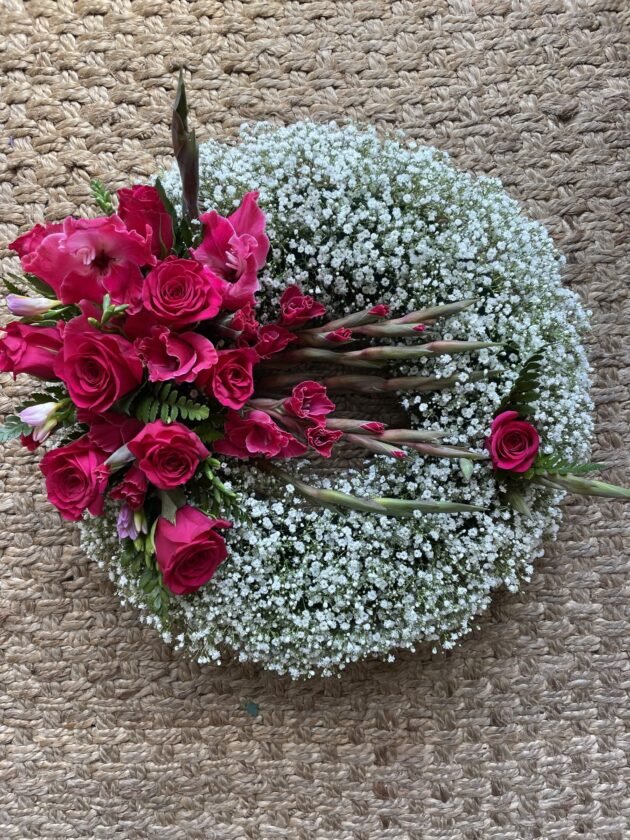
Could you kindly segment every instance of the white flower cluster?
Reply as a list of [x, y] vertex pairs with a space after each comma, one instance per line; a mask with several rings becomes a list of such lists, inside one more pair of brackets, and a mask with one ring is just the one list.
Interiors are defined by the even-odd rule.
[[[572, 461], [587, 457], [592, 426], [587, 362], [580, 336], [588, 322], [576, 296], [560, 285], [561, 260], [543, 226], [525, 218], [495, 179], [474, 178], [453, 168], [445, 154], [394, 137], [381, 140], [372, 130], [304, 122], [281, 128], [263, 124], [244, 128], [236, 145], [208, 142], [201, 147], [201, 206], [229, 214], [246, 190], [259, 190], [273, 249], [261, 280], [261, 310], [271, 315], [285, 285], [296, 282], [336, 315], [384, 302], [396, 313], [473, 297], [477, 304], [426, 332], [425, 336], [500, 342], [504, 348], [467, 355], [445, 356], [408, 366], [404, 373], [460, 378], [455, 387], [429, 393], [401, 395], [411, 426], [442, 429], [448, 442], [481, 449], [492, 419], [524, 360], [539, 348], [549, 347], [535, 419], [547, 450]], [[240, 492], [251, 522], [236, 526], [228, 535], [230, 555], [210, 583], [195, 595], [178, 599], [172, 612], [182, 630], [173, 643], [191, 651], [199, 661], [219, 660], [224, 650], [294, 677], [335, 673], [350, 662], [430, 640], [449, 648], [470, 629], [473, 618], [487, 606], [492, 590], [503, 584], [515, 591], [531, 574], [533, 560], [542, 554], [541, 541], [557, 532], [561, 495], [530, 487], [525, 494], [533, 516], [525, 518], [501, 502], [501, 487], [487, 464], [477, 464], [467, 480], [456, 462], [416, 456], [395, 463], [379, 456], [345, 469], [314, 477], [307, 461], [294, 467], [303, 479], [354, 494], [463, 501], [487, 506], [486, 513], [427, 515], [398, 519], [308, 507], [287, 488], [233, 460], [225, 466], [226, 479]], [[144, 602], [137, 581], [123, 578], [112, 518], [83, 523], [83, 545], [90, 556], [104, 560], [124, 598], [142, 607]], [[162, 179], [169, 194], [178, 201], [181, 189], [175, 168]], [[469, 377], [472, 370], [493, 371], [493, 376], [476, 382]]]

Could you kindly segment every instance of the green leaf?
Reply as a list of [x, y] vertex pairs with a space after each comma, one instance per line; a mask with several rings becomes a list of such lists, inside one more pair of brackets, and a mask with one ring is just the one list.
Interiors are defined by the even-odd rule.
[[24, 279], [28, 284], [32, 290], [37, 292], [43, 296], [53, 300], [57, 299], [57, 295], [51, 286], [32, 273], [24, 273]]
[[21, 296], [28, 296], [26, 291], [18, 286], [11, 280], [6, 276], [2, 277], [2, 282], [6, 289], [8, 293], [9, 293]]
[[186, 504], [186, 496], [184, 491], [178, 488], [167, 490], [161, 490], [157, 492], [160, 499], [162, 507], [160, 515], [172, 524], [176, 524], [176, 514], [178, 509]]
[[114, 211], [112, 196], [101, 181], [97, 179], [90, 180], [90, 189], [94, 198], [95, 202], [101, 211], [107, 215], [112, 215]]
[[536, 403], [539, 398], [540, 387], [539, 382], [543, 363], [547, 350], [547, 345], [530, 356], [525, 362], [516, 380], [509, 393], [501, 402], [498, 413], [508, 410], [516, 411], [525, 418], [533, 413], [532, 403]]
[[528, 518], [532, 519], [532, 513], [523, 495], [519, 491], [512, 487], [505, 495], [506, 502], [518, 512]]
[[5, 419], [4, 424], [0, 425], [0, 442], [5, 442], [17, 438], [22, 434], [30, 434], [32, 430], [32, 427], [22, 422], [22, 420], [16, 415], [8, 415]]

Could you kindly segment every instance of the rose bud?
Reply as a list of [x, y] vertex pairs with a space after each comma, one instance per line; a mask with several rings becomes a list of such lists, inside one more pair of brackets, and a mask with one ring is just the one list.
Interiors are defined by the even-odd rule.
[[280, 324], [294, 328], [299, 327], [310, 320], [325, 314], [326, 310], [324, 306], [316, 301], [309, 295], [303, 295], [298, 286], [292, 285], [285, 290], [280, 301], [280, 307], [281, 313]]

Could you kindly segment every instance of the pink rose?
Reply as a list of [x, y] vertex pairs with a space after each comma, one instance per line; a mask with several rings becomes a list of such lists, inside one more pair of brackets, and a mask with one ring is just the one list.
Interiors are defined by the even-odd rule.
[[216, 452], [229, 456], [244, 459], [257, 456], [276, 457], [294, 457], [303, 455], [308, 449], [287, 432], [281, 429], [267, 413], [256, 410], [251, 410], [242, 418], [238, 412], [230, 411], [224, 426], [225, 437], [215, 442], [214, 447]]
[[261, 326], [258, 331], [258, 340], [254, 347], [259, 356], [265, 359], [269, 358], [274, 354], [282, 351], [292, 342], [297, 340], [297, 336], [283, 327], [273, 324]]
[[216, 364], [218, 356], [213, 344], [206, 337], [194, 332], [173, 333], [165, 326], [152, 327], [151, 336], [135, 341], [135, 347], [148, 368], [148, 379], [153, 382], [165, 381], [184, 382], [193, 382], [200, 373], [208, 370]]
[[314, 381], [307, 380], [300, 383], [293, 388], [291, 397], [283, 401], [284, 410], [289, 414], [302, 419], [310, 419], [319, 424], [324, 423], [326, 415], [335, 410], [335, 404], [328, 398], [326, 388], [322, 385]]
[[85, 435], [67, 445], [47, 452], [41, 460], [40, 467], [45, 477], [48, 498], [66, 520], [77, 521], [86, 509], [93, 515], [102, 514], [107, 479], [99, 470], [108, 455], [95, 447]]
[[147, 237], [147, 226], [151, 231], [151, 251], [157, 257], [164, 257], [170, 252], [174, 240], [172, 219], [165, 207], [156, 188], [148, 185], [135, 185], [129, 188], [118, 189], [117, 194], [119, 200], [118, 213], [128, 229], [135, 231], [145, 238]]
[[94, 446], [111, 454], [129, 442], [144, 427], [140, 420], [118, 412], [108, 411], [99, 413], [86, 409], [77, 409], [77, 421], [89, 426], [88, 437]]
[[103, 332], [89, 325], [85, 316], [72, 319], [66, 324], [63, 337], [63, 355], [59, 354], [55, 362], [55, 373], [64, 382], [73, 401], [77, 407], [90, 409], [97, 413], [106, 411], [120, 398], [138, 386], [142, 380], [143, 368], [132, 343], [117, 334]]
[[14, 377], [18, 374], [23, 373], [47, 380], [53, 380], [57, 378], [54, 370], [55, 360], [62, 347], [61, 333], [57, 327], [39, 327], [11, 321], [5, 328], [0, 328], [0, 332], [4, 331], [5, 335], [0, 337], [0, 371], [13, 373]]
[[309, 295], [303, 295], [298, 286], [293, 285], [286, 288], [280, 300], [280, 308], [281, 312], [280, 323], [294, 328], [298, 327], [315, 318], [325, 314], [326, 310], [324, 306], [316, 301]]
[[319, 455], [327, 458], [331, 456], [333, 445], [343, 436], [343, 432], [329, 429], [322, 425], [315, 425], [307, 429], [306, 434], [307, 439], [310, 446], [317, 451]]
[[203, 239], [199, 247], [192, 252], [196, 259], [208, 266], [222, 281], [223, 307], [231, 311], [253, 302], [255, 293], [258, 289], [257, 273], [265, 262], [269, 248], [269, 241], [264, 232], [266, 222], [264, 214], [257, 204], [258, 192], [249, 192], [244, 197], [238, 209], [227, 218], [221, 216], [214, 210], [201, 215], [200, 219], [204, 226]]
[[177, 511], [175, 525], [161, 516], [158, 520], [155, 535], [156, 557], [158, 565], [162, 573], [164, 585], [176, 595], [184, 595], [192, 593], [210, 580], [227, 555], [227, 547], [223, 537], [216, 530], [233, 527], [229, 521], [209, 518], [198, 509], [186, 504]]
[[125, 502], [131, 510], [138, 510], [143, 506], [148, 486], [148, 481], [143, 471], [134, 464], [125, 475], [121, 482], [110, 491], [110, 495], [112, 499], [120, 500]]
[[160, 322], [175, 329], [213, 318], [219, 311], [221, 303], [221, 295], [218, 289], [218, 278], [194, 260], [186, 259], [170, 256], [155, 267], [145, 278], [143, 289], [143, 300], [144, 308], [154, 315]]
[[182, 424], [177, 422], [168, 424], [158, 420], [144, 426], [141, 432], [128, 443], [128, 449], [136, 457], [138, 466], [154, 486], [160, 489], [172, 489], [189, 481], [196, 471], [200, 461], [208, 456], [209, 452], [195, 433]]
[[210, 392], [222, 405], [236, 410], [241, 408], [253, 394], [254, 387], [253, 376], [253, 368], [258, 359], [257, 353], [251, 348], [219, 351], [217, 363], [211, 371], [208, 383]]
[[516, 411], [505, 411], [494, 418], [491, 428], [491, 433], [486, 442], [486, 446], [490, 453], [492, 462], [495, 468], [518, 473], [525, 473], [533, 464], [539, 449], [540, 440], [537, 430], [529, 423], [521, 419]]
[[75, 219], [70, 217], [65, 219], [60, 230], [58, 226], [43, 236], [41, 230], [29, 240], [28, 247], [34, 246], [33, 250], [26, 251], [27, 245], [22, 242], [19, 246], [22, 251], [21, 262], [25, 271], [35, 274], [51, 286], [59, 299], [65, 304], [79, 303], [83, 299], [100, 302], [106, 290], [110, 292], [115, 303], [127, 301], [118, 300], [117, 293], [141, 280], [140, 267], [155, 264], [155, 258], [151, 252], [149, 243], [137, 233], [128, 230], [117, 215], [92, 219]]

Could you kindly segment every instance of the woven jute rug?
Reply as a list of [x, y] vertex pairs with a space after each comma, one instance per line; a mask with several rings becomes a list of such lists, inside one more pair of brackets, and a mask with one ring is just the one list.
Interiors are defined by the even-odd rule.
[[[15, 445], [3, 450], [0, 468], [0, 835], [4, 838], [145, 838], [223, 840], [511, 840], [628, 837], [630, 814], [627, 738], [630, 630], [628, 591], [630, 525], [620, 504], [579, 499], [567, 503], [565, 527], [522, 596], [500, 596], [477, 632], [447, 657], [424, 649], [391, 665], [372, 662], [351, 668], [342, 678], [295, 684], [240, 664], [200, 668], [173, 654], [117, 602], [109, 582], [77, 549], [75, 532], [47, 505], [35, 458]], [[230, 137], [244, 120], [350, 117], [404, 130], [451, 153], [458, 166], [499, 176], [532, 215], [546, 222], [569, 260], [564, 277], [593, 311], [592, 359], [598, 424], [596, 453], [612, 463], [611, 480], [628, 481], [629, 358], [628, 231], [628, 14], [625, 0], [506, 2], [502, 0], [223, 2], [216, 0], [3, 0], [0, 16], [1, 113], [1, 247], [34, 222], [90, 209], [88, 180], [99, 176], [112, 188], [146, 177], [169, 159], [169, 113], [178, 69], [183, 65], [200, 136]], [[19, 389], [5, 376], [0, 412], [6, 412]]]

